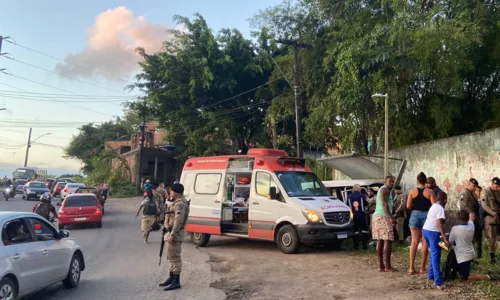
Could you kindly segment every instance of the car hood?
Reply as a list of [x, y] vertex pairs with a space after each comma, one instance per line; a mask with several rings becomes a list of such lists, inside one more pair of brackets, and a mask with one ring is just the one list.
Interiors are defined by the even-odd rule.
[[330, 196], [314, 197], [309, 197], [306, 196], [302, 197], [297, 197], [306, 208], [312, 209], [316, 211], [324, 213], [327, 212], [349, 212], [350, 208], [343, 202], [335, 198]]

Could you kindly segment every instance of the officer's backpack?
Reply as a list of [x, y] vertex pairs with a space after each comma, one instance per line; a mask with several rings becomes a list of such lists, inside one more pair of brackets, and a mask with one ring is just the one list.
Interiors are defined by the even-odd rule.
[[157, 206], [156, 202], [152, 197], [150, 200], [149, 198], [143, 209], [143, 214], [149, 216], [153, 216], [157, 215]]
[[35, 213], [45, 218], [48, 218], [50, 214], [49, 206], [45, 203], [39, 203], [35, 211]]

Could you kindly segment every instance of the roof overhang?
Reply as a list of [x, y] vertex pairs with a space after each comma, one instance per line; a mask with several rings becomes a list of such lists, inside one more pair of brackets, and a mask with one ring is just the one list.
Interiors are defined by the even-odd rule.
[[[367, 158], [369, 157], [378, 158], [384, 158], [380, 156], [362, 156], [354, 154], [350, 154], [317, 159], [320, 161], [339, 171], [354, 180], [371, 180], [384, 181], [384, 170], [382, 166]], [[406, 160], [395, 158], [388, 158], [391, 160], [401, 161], [402, 163], [397, 179], [399, 180], [406, 164]]]

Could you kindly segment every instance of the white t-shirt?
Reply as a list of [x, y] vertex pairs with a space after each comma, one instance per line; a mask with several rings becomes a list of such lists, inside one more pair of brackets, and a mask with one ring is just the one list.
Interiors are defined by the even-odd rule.
[[458, 225], [453, 227], [450, 233], [449, 239], [450, 243], [454, 243], [454, 249], [458, 263], [461, 263], [473, 260], [475, 256], [474, 248], [473, 244], [474, 234], [475, 227], [473, 222], [469, 221], [467, 225]]
[[425, 230], [438, 232], [440, 231], [437, 226], [439, 218], [440, 219], [445, 219], [445, 211], [443, 207], [438, 203], [434, 203], [431, 207], [428, 212], [426, 221], [425, 222], [423, 228]]

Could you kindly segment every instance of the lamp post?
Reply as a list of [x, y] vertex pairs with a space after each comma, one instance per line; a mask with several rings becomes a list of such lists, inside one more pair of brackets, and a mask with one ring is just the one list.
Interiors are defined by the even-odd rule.
[[140, 134], [140, 142], [139, 157], [139, 161], [138, 176], [137, 178], [138, 180], [136, 184], [139, 191], [141, 189], [143, 165], [143, 158], [144, 146], [144, 142], [145, 122], [141, 122], [140, 126], [139, 124]]
[[30, 128], [28, 139], [28, 141], [26, 151], [24, 167], [27, 167], [28, 158], [29, 154], [29, 150], [30, 148], [32, 143], [35, 142], [42, 137], [53, 134], [51, 133], [46, 133], [39, 136], [35, 139], [36, 140], [31, 141], [32, 128]]
[[384, 177], [388, 176], [389, 172], [388, 171], [388, 159], [389, 141], [388, 134], [389, 136], [388, 119], [388, 94], [375, 93], [375, 94], [371, 96], [374, 98], [385, 98], [384, 110], [385, 112], [385, 123], [384, 127], [385, 131], [384, 136]]

